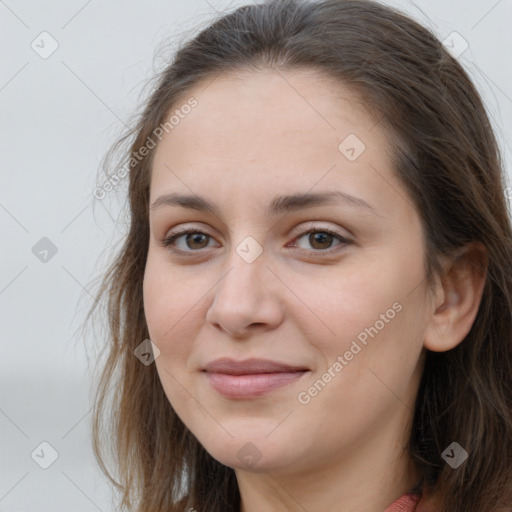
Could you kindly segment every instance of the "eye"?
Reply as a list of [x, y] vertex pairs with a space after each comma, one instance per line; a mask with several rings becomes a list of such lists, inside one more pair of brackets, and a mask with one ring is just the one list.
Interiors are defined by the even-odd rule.
[[299, 240], [308, 235], [307, 242], [315, 251], [308, 250], [302, 251], [306, 253], [331, 251], [333, 239], [338, 239], [339, 243], [335, 246], [351, 244], [352, 241], [329, 229], [319, 226], [314, 226], [314, 227], [300, 234], [295, 240]]
[[[173, 252], [181, 254], [197, 253], [208, 247], [208, 243], [213, 237], [195, 227], [172, 234], [160, 240], [160, 246], [169, 247]], [[329, 229], [320, 226], [316, 226], [299, 234], [294, 240], [292, 247], [298, 247], [296, 241], [301, 239], [308, 235], [308, 242], [314, 248], [311, 250], [300, 248], [300, 252], [306, 254], [331, 252], [333, 239], [338, 239], [339, 243], [334, 246], [346, 245], [354, 242]], [[181, 247], [176, 243], [181, 240]]]
[[[171, 247], [172, 250], [176, 252], [198, 252], [194, 249], [202, 249], [206, 247], [208, 239], [212, 237], [209, 235], [198, 229], [192, 228], [193, 229], [184, 230], [170, 235], [166, 237], [161, 241], [161, 246], [168, 247], [174, 244], [174, 242], [185, 236], [184, 243], [185, 247], [178, 247], [178, 249]], [[192, 251], [186, 250], [191, 248], [195, 250]], [[192, 243], [192, 246], [188, 245]]]

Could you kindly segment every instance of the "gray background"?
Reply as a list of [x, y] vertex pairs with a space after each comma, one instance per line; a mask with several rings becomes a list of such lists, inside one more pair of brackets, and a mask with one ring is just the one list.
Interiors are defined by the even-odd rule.
[[[169, 36], [175, 44], [209, 22], [214, 14], [246, 2], [155, 0], [149, 3], [75, 0], [66, 2], [0, 0], [0, 72], [1, 154], [0, 223], [2, 230], [0, 285], [0, 304], [2, 333], [0, 367], [0, 512], [112, 511], [110, 491], [93, 458], [90, 443], [91, 395], [85, 343], [92, 343], [92, 334], [82, 337], [77, 333], [95, 291], [89, 284], [125, 231], [122, 184], [101, 201], [93, 198], [99, 164], [111, 142], [119, 135], [144, 97], [147, 80], [165, 61], [162, 54], [154, 55]], [[512, 0], [403, 1], [386, 3], [397, 6], [433, 29], [442, 40], [456, 30], [470, 46], [459, 58], [484, 96], [502, 147], [509, 176], [511, 164], [512, 106]], [[45, 441], [55, 449], [59, 456], [48, 469], [42, 469], [30, 456], [37, 447], [38, 461], [49, 460], [50, 450], [39, 444]], [[48, 238], [58, 251], [44, 262], [36, 254], [43, 237]], [[59, 46], [52, 55], [42, 58], [55, 40]], [[39, 35], [45, 30], [52, 37]]]

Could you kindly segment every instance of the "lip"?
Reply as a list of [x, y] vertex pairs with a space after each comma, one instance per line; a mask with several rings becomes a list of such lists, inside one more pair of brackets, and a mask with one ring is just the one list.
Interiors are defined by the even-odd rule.
[[262, 359], [250, 359], [242, 361], [237, 361], [227, 358], [222, 358], [211, 362], [203, 368], [212, 387], [219, 393], [228, 398], [255, 398], [297, 381], [310, 371], [305, 366], [294, 366], [274, 361]]
[[254, 358], [238, 361], [225, 357], [213, 361], [207, 364], [202, 370], [207, 372], [216, 373], [220, 373], [232, 375], [238, 375], [262, 373], [287, 373], [299, 371], [310, 370], [306, 366], [298, 365], [291, 365], [266, 359]]

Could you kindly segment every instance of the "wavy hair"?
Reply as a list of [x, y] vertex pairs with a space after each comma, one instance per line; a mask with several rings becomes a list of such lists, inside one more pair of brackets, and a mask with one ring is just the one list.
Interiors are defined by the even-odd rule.
[[[145, 366], [134, 355], [134, 349], [149, 337], [143, 307], [142, 287], [149, 240], [149, 190], [153, 150], [141, 158], [132, 158], [196, 83], [241, 70], [281, 70], [310, 68], [359, 91], [367, 108], [385, 127], [392, 143], [394, 170], [409, 193], [420, 216], [425, 238], [425, 274], [430, 287], [441, 271], [440, 257], [476, 240], [487, 250], [488, 264], [485, 285], [477, 316], [467, 337], [453, 349], [442, 353], [427, 351], [424, 370], [416, 400], [409, 447], [410, 457], [421, 469], [430, 497], [435, 498], [436, 512], [512, 512], [512, 231], [505, 192], [506, 180], [498, 144], [484, 104], [468, 74], [431, 31], [396, 9], [368, 0], [275, 0], [242, 7], [220, 16], [179, 47], [172, 60], [156, 78], [155, 87], [133, 127], [112, 147], [110, 155], [124, 144], [129, 148], [116, 165], [128, 165], [129, 229], [107, 270], [102, 275], [97, 298], [104, 300], [107, 358], [102, 364], [95, 397], [93, 420], [93, 450], [102, 470], [120, 493], [120, 507], [140, 512], [180, 512], [192, 509], [213, 512], [239, 512], [240, 497], [234, 470], [213, 459], [176, 415], [162, 388], [155, 365]], [[455, 440], [470, 454], [457, 470], [444, 463], [441, 453]], [[100, 312], [100, 299], [90, 308], [86, 322]], [[106, 467], [107, 454], [112, 456], [115, 475]]]

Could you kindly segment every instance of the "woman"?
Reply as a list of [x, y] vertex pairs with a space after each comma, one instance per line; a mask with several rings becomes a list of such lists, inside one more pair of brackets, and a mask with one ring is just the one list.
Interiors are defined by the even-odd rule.
[[[121, 249], [104, 278], [100, 292], [108, 298], [110, 344], [97, 395], [93, 428], [95, 453], [104, 471], [121, 491], [121, 506], [138, 511], [340, 511], [493, 512], [512, 510], [512, 281], [512, 233], [504, 190], [504, 175], [498, 147], [482, 101], [465, 71], [431, 32], [396, 10], [368, 0], [280, 1], [243, 7], [219, 19], [182, 47], [162, 74], [135, 128], [122, 139], [131, 146], [122, 163], [129, 165], [130, 230]], [[118, 483], [103, 464], [102, 421], [110, 388], [117, 390], [109, 409]]]

